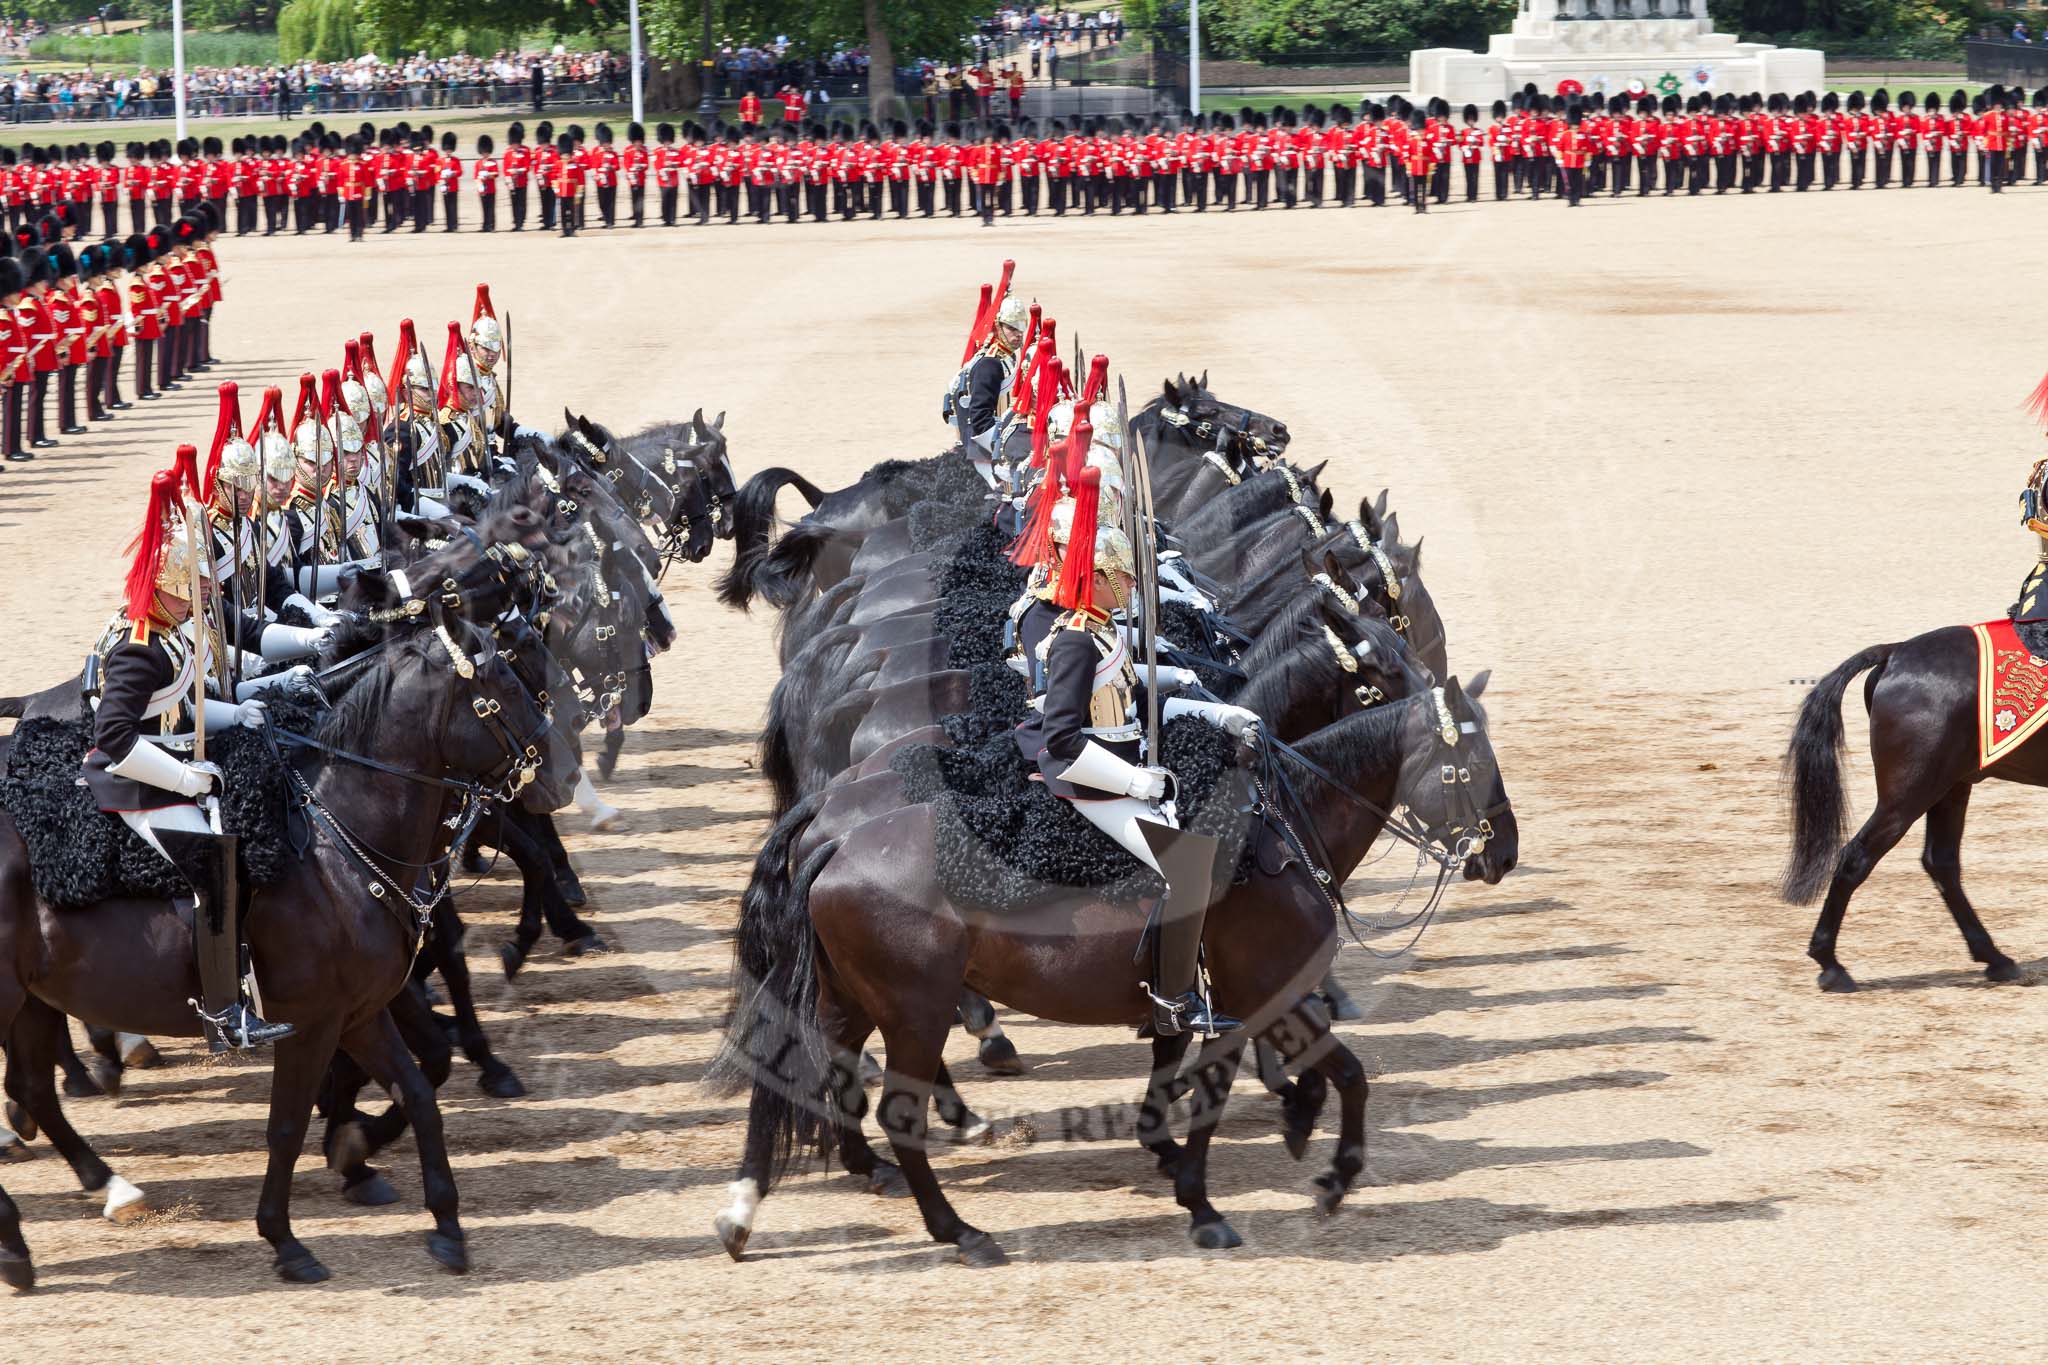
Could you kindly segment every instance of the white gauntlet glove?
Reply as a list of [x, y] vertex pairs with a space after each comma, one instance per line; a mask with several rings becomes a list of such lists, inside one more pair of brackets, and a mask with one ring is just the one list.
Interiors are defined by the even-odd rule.
[[1256, 713], [1246, 708], [1225, 703], [1181, 698], [1165, 700], [1162, 709], [1162, 719], [1170, 720], [1185, 715], [1198, 716], [1218, 726], [1234, 737], [1242, 736], [1246, 731], [1259, 725], [1260, 719]]
[[299, 593], [293, 593], [286, 598], [285, 605], [296, 605], [301, 609], [316, 627], [334, 624], [341, 619], [339, 614], [324, 607]]
[[264, 659], [273, 661], [302, 657], [319, 653], [329, 641], [331, 632], [323, 627], [296, 627], [271, 624], [264, 629], [260, 645], [260, 651]]
[[262, 729], [268, 719], [266, 703], [259, 699], [251, 699], [239, 703], [236, 709], [236, 723], [246, 728]]
[[218, 766], [210, 762], [181, 763], [182, 775], [176, 790], [182, 794], [196, 799], [216, 790], [223, 775]]
[[1168, 777], [1166, 770], [1154, 768], [1133, 768], [1130, 779], [1126, 787], [1125, 795], [1145, 801], [1157, 801], [1166, 796]]

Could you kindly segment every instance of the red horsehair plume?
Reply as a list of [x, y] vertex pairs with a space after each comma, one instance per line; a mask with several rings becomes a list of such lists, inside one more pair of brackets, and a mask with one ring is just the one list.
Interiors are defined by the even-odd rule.
[[315, 377], [310, 373], [302, 373], [299, 390], [291, 420], [286, 432], [288, 439], [296, 439], [298, 429], [304, 421], [318, 416], [319, 406]]
[[1100, 399], [1105, 389], [1109, 362], [1106, 356], [1098, 354], [1092, 358], [1089, 371], [1083, 392], [1077, 402], [1077, 409], [1086, 409]]
[[1062, 484], [1058, 466], [1054, 464], [1032, 493], [1027, 505], [1024, 529], [1010, 549], [1008, 556], [1012, 563], [1027, 567], [1035, 567], [1048, 561], [1051, 555], [1051, 514], [1062, 495]]
[[134, 555], [125, 585], [128, 616], [132, 622], [142, 622], [153, 613], [156, 588], [170, 540], [172, 517], [183, 508], [180, 492], [180, 476], [175, 468], [159, 472], [152, 478], [148, 509], [142, 526], [129, 548]]
[[1041, 325], [1041, 306], [1034, 302], [1029, 309], [1029, 321], [1023, 342], [1018, 353], [1021, 362], [1017, 365], [1012, 391], [1012, 407], [1022, 404], [1028, 405], [1034, 395], [1032, 380], [1032, 365], [1024, 362], [1034, 356]]
[[[249, 430], [252, 439], [259, 437], [273, 426], [289, 440], [290, 434], [284, 427], [283, 421], [281, 388], [272, 386], [266, 388], [256, 416]], [[269, 477], [266, 469], [265, 478]]]
[[349, 340], [344, 342], [344, 361], [341, 373], [344, 379], [354, 380], [360, 384], [363, 377], [361, 354], [361, 342], [357, 340]]
[[[1075, 485], [1074, 512], [1056, 593], [1056, 603], [1064, 608], [1086, 611], [1093, 609], [1094, 548], [1098, 525], [1100, 470], [1085, 467]], [[1087, 433], [1089, 424], [1083, 419], [1076, 423], [1077, 432]]]
[[174, 468], [182, 484], [192, 498], [204, 502], [198, 467], [196, 448], [188, 444], [180, 444], [174, 460]]
[[963, 366], [986, 343], [1006, 295], [1015, 267], [1015, 260], [1005, 260], [1000, 282], [992, 289], [984, 285], [982, 292], [982, 303], [977, 312], [975, 324], [962, 360]]
[[978, 304], [961, 362], [963, 366], [972, 359], [978, 343], [977, 338], [981, 335], [984, 320], [988, 314], [993, 291], [992, 286], [985, 284], [980, 287]]
[[2026, 412], [2036, 422], [2048, 427], [2048, 375], [2044, 375], [2042, 379], [2030, 394], [2024, 405]]
[[1032, 451], [1029, 463], [1032, 468], [1045, 469], [1048, 449], [1050, 408], [1057, 402], [1064, 378], [1062, 362], [1058, 358], [1051, 338], [1041, 338], [1039, 361], [1037, 368], [1037, 391], [1032, 410]]
[[229, 380], [219, 384], [219, 408], [216, 427], [202, 483], [203, 489], [212, 490], [216, 487], [217, 476], [225, 445], [230, 438], [242, 435], [237, 382]]

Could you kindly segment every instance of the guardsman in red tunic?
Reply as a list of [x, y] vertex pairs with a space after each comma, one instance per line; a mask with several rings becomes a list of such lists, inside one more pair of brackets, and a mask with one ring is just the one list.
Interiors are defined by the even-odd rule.
[[133, 238], [129, 242], [113, 239], [103, 246], [102, 270], [96, 285], [96, 300], [102, 324], [100, 344], [100, 406], [105, 413], [127, 410], [133, 406], [122, 400], [118, 380], [129, 339], [128, 325], [122, 311], [122, 277], [132, 266], [134, 255]]
[[974, 187], [975, 202], [984, 227], [993, 226], [997, 187], [1003, 176], [1002, 150], [993, 131], [984, 138], [983, 142], [969, 152], [967, 169]]
[[431, 142], [429, 132], [423, 130], [416, 135], [411, 162], [411, 191], [414, 214], [413, 229], [416, 233], [426, 232], [432, 225], [436, 217], [435, 191], [440, 182], [440, 157]]
[[[51, 374], [58, 369], [56, 325], [51, 315], [48, 299], [55, 277], [55, 268], [48, 251], [39, 249], [33, 253], [25, 299], [19, 314], [26, 350], [25, 375], [29, 386], [26, 398], [28, 443], [35, 449], [49, 448], [57, 443], [48, 436], [46, 426], [46, 401]], [[10, 458], [32, 458], [27, 452], [17, 455], [10, 451]]]
[[651, 159], [644, 126], [638, 122], [630, 122], [627, 131], [627, 145], [620, 156], [620, 175], [628, 190], [629, 209], [633, 227], [637, 229], [645, 225], [645, 195]]
[[487, 134], [480, 134], [476, 141], [476, 154], [472, 163], [472, 174], [477, 188], [481, 227], [484, 232], [496, 231], [497, 189], [502, 163], [495, 153], [495, 141]]
[[1840, 155], [1843, 145], [1844, 117], [1839, 108], [1839, 97], [1832, 91], [1820, 97], [1818, 119], [1817, 154], [1823, 190], [1831, 190], [1838, 185], [1840, 177]]
[[738, 103], [738, 119], [742, 127], [750, 131], [761, 123], [762, 115], [762, 101], [751, 84]]
[[[1973, 104], [1977, 114], [1972, 126], [1979, 150], [1982, 178], [1993, 194], [2001, 193], [2007, 177], [2008, 161], [2007, 152], [2009, 147], [2006, 114], [2000, 103], [1981, 94]], [[2001, 93], [1995, 86], [1992, 93]]]
[[1401, 159], [1406, 178], [1406, 190], [1408, 201], [1416, 213], [1426, 213], [1432, 175], [1435, 164], [1435, 143], [1427, 136], [1423, 115], [1418, 111], [1410, 114], [1400, 146]]
[[348, 153], [342, 165], [337, 187], [349, 242], [361, 242], [367, 224], [367, 203], [372, 190], [372, 175], [364, 155], [361, 137], [352, 135], [345, 144]]
[[682, 168], [682, 160], [676, 145], [674, 124], [664, 122], [657, 125], [655, 146], [649, 158], [649, 165], [657, 191], [659, 216], [663, 226], [676, 225]]
[[8, 461], [20, 461], [32, 458], [22, 447], [22, 409], [29, 356], [22, 324], [21, 313], [27, 277], [23, 261], [0, 254], [0, 430], [0, 445]]
[[457, 153], [457, 139], [455, 133], [448, 131], [443, 134], [441, 141], [441, 152], [435, 163], [437, 182], [441, 197], [445, 232], [456, 232], [459, 227], [459, 210], [462, 163]]
[[782, 117], [783, 126], [788, 129], [801, 130], [807, 111], [807, 100], [802, 90], [795, 84], [785, 85], [780, 94], [783, 108]]
[[1486, 152], [1485, 132], [1480, 125], [1477, 106], [1468, 102], [1461, 111], [1462, 122], [1456, 133], [1456, 147], [1463, 170], [1464, 198], [1468, 203], [1477, 201], [1480, 167]]
[[533, 130], [534, 141], [530, 171], [539, 203], [539, 228], [544, 231], [556, 228], [554, 181], [558, 154], [552, 122], [542, 121]]
[[522, 231], [526, 217], [530, 177], [532, 172], [532, 150], [526, 145], [526, 131], [522, 122], [513, 122], [506, 131], [507, 146], [502, 161], [512, 232]]
[[552, 186], [562, 237], [573, 237], [579, 225], [586, 171], [577, 153], [572, 135], [565, 132], [558, 137], [551, 165]]
[[1578, 206], [1584, 194], [1587, 162], [1589, 158], [1588, 139], [1582, 130], [1584, 108], [1573, 104], [1567, 111], [1564, 124], [1553, 137], [1552, 147], [1562, 178], [1564, 194], [1570, 207]]

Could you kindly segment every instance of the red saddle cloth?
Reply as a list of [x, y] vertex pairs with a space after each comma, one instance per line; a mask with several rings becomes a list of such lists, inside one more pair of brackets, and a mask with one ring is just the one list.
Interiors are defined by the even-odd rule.
[[2019, 639], [2012, 621], [2003, 619], [1972, 627], [1978, 643], [1979, 679], [1978, 720], [1980, 769], [1989, 767], [2028, 741], [2048, 720], [2048, 660], [2032, 655]]

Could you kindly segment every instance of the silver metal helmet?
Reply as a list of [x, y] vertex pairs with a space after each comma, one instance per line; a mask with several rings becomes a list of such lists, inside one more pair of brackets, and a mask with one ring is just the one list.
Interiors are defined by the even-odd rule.
[[1075, 406], [1072, 400], [1061, 400], [1053, 405], [1048, 411], [1048, 436], [1054, 440], [1061, 440], [1067, 437], [1071, 432]]
[[256, 449], [241, 436], [230, 436], [223, 445], [215, 480], [242, 492], [254, 492], [262, 475], [262, 461]]
[[1108, 446], [1113, 450], [1121, 451], [1123, 447], [1123, 432], [1115, 405], [1099, 400], [1089, 408], [1089, 419], [1092, 429], [1092, 437], [1094, 441]]
[[346, 379], [341, 382], [340, 391], [348, 413], [359, 426], [367, 423], [371, 410], [370, 396], [364, 385], [353, 379]]
[[1029, 307], [1024, 300], [1013, 293], [1005, 298], [998, 311], [996, 322], [998, 326], [1014, 330], [1021, 335], [1029, 326]]
[[480, 317], [473, 323], [470, 333], [470, 347], [482, 368], [489, 369], [494, 366], [502, 350], [502, 330], [495, 316], [485, 315]]
[[342, 451], [352, 455], [362, 451], [365, 441], [363, 428], [349, 411], [339, 409], [334, 416], [335, 436]]
[[282, 432], [274, 429], [266, 429], [258, 438], [264, 475], [270, 482], [287, 483], [294, 477], [296, 457], [293, 445]]
[[380, 415], [388, 408], [390, 400], [388, 390], [380, 375], [365, 372], [364, 385], [367, 398]]
[[327, 425], [316, 417], [309, 417], [300, 422], [294, 434], [293, 447], [297, 460], [311, 466], [330, 463], [334, 456], [335, 446], [334, 435]]

